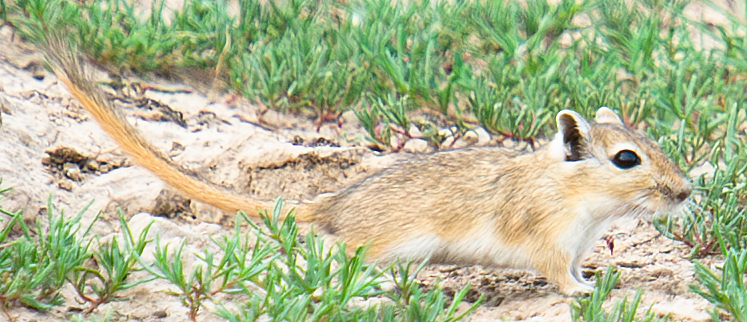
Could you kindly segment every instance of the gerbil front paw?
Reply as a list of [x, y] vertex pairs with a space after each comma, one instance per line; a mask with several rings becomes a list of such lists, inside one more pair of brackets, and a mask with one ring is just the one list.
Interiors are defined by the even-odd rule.
[[560, 287], [560, 293], [567, 296], [572, 297], [576, 297], [587, 294], [591, 293], [595, 288], [589, 284], [581, 283], [576, 282], [572, 284]]

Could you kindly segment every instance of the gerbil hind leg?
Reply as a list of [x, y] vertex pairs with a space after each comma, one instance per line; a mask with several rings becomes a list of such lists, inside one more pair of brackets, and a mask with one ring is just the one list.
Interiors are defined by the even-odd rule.
[[553, 247], [548, 247], [539, 250], [535, 250], [533, 263], [534, 267], [547, 277], [550, 281], [557, 284], [562, 294], [569, 296], [575, 296], [581, 294], [589, 293], [594, 288], [586, 283], [578, 280], [579, 275], [576, 271], [573, 267], [575, 261], [569, 253], [559, 247], [555, 246]]

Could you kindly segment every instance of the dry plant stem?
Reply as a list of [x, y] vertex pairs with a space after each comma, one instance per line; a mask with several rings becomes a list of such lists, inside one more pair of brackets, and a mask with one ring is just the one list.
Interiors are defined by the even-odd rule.
[[0, 305], [2, 305], [2, 308], [1, 308], [3, 312], [6, 316], [10, 322], [14, 322], [16, 321], [15, 319], [8, 310], [7, 308], [7, 304], [2, 300], [0, 300]]

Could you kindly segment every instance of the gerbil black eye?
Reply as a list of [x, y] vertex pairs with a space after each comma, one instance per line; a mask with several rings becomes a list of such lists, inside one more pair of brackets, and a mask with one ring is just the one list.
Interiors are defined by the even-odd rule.
[[612, 161], [614, 165], [621, 169], [629, 169], [634, 167], [640, 164], [641, 160], [639, 156], [633, 151], [629, 150], [621, 150], [613, 157], [611, 161]]

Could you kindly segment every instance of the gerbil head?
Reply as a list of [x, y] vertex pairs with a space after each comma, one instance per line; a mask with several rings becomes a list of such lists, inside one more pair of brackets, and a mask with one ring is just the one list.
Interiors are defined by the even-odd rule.
[[648, 214], [671, 212], [681, 207], [691, 194], [692, 184], [682, 172], [662, 151], [658, 145], [645, 136], [627, 128], [616, 114], [607, 107], [602, 107], [597, 112], [594, 123], [589, 123], [580, 115], [574, 111], [564, 110], [558, 113], [557, 120], [559, 130], [551, 149], [556, 157], [563, 158], [564, 168], [568, 170], [564, 179], [569, 194], [581, 194], [583, 199], [593, 207], [601, 211], [610, 211], [609, 215], [638, 214]]

